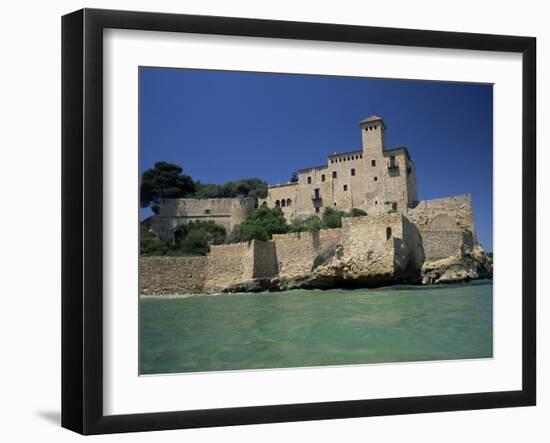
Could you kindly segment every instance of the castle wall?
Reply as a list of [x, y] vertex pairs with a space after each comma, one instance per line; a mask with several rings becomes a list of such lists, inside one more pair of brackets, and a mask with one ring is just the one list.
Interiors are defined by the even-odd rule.
[[[391, 153], [394, 159], [393, 163], [396, 167], [389, 170], [390, 160], [390, 155], [384, 155], [383, 162], [383, 167], [381, 181], [379, 189], [380, 194], [378, 197], [379, 201], [378, 208], [386, 212], [395, 208], [399, 212], [406, 212], [408, 205], [407, 168], [407, 160], [406, 156], [403, 152], [397, 153]], [[383, 202], [383, 206], [379, 205]]]
[[205, 270], [208, 261], [207, 257], [140, 257], [139, 262], [139, 282], [140, 294], [150, 296], [155, 296], [171, 294], [199, 294], [203, 292], [203, 287], [206, 276]]
[[426, 258], [422, 235], [418, 229], [405, 215], [403, 218], [403, 241], [409, 252], [409, 257], [410, 263], [407, 265], [419, 270], [424, 262]]
[[457, 256], [460, 254], [462, 243], [462, 233], [459, 231], [449, 231], [427, 230], [420, 231], [421, 232], [425, 254], [428, 261], [436, 260], [452, 256]]
[[[354, 153], [331, 156], [328, 163], [329, 175], [331, 182], [330, 187], [330, 191], [327, 196], [329, 199], [324, 203], [324, 207], [331, 207], [334, 209], [348, 211], [353, 207], [364, 208], [365, 202], [365, 160], [361, 151], [358, 151]], [[337, 178], [332, 178], [334, 171], [337, 175]], [[355, 175], [352, 175], [352, 169], [355, 169]]]
[[477, 243], [476, 236], [471, 197], [469, 194], [437, 199], [420, 201], [415, 208], [409, 209], [408, 213], [408, 217], [415, 223], [419, 230], [460, 231], [464, 229], [469, 230], [472, 234], [474, 243]]
[[344, 262], [344, 274], [356, 278], [391, 278], [396, 275], [403, 277], [417, 274], [425, 260], [435, 260], [451, 256], [459, 256], [473, 249], [474, 241], [472, 233], [461, 228], [449, 230], [435, 229], [419, 229], [411, 220], [399, 213], [342, 219], [342, 228], [321, 230], [314, 233], [306, 232], [274, 235], [272, 241], [253, 241], [235, 244], [212, 246], [208, 257], [141, 257], [140, 262], [140, 291], [145, 295], [179, 294], [213, 292], [221, 292], [229, 287], [260, 278], [269, 278], [280, 276], [286, 278], [307, 275], [318, 266]]
[[275, 245], [272, 241], [254, 241], [253, 245], [254, 247], [254, 251], [253, 278], [268, 278], [276, 276], [279, 272], [276, 254]]
[[[268, 196], [264, 199], [259, 200], [257, 204], [261, 205], [264, 201], [269, 208], [277, 207], [276, 202], [279, 201], [279, 205], [288, 223], [291, 221], [296, 210], [297, 200], [296, 191], [299, 183], [290, 183], [281, 185], [273, 186], [269, 188]], [[280, 203], [284, 200], [286, 205], [284, 206]], [[288, 205], [288, 201], [290, 201], [290, 206]]]
[[227, 287], [247, 281], [252, 280], [254, 273], [254, 247], [255, 239], [254, 241], [225, 245], [212, 245], [205, 270], [206, 275], [204, 287], [205, 291], [220, 291]]
[[[364, 207], [364, 161], [361, 151], [353, 151], [353, 152], [330, 156], [326, 166], [312, 168], [299, 171], [298, 177], [299, 181], [296, 190], [296, 203], [292, 217], [305, 218], [312, 215], [321, 216], [325, 209], [329, 207], [340, 210], [348, 210], [354, 207]], [[316, 200], [312, 198], [315, 194], [315, 189], [319, 189], [320, 198]], [[353, 169], [355, 176], [351, 173]]]
[[[368, 268], [371, 274], [383, 275], [393, 273], [395, 268], [395, 239], [403, 237], [403, 224], [401, 214], [387, 214], [374, 217], [370, 216], [349, 218], [342, 218], [342, 229], [343, 233], [342, 238], [343, 254], [344, 258], [351, 258], [357, 266]], [[388, 227], [391, 231], [391, 235], [388, 239]]]
[[255, 199], [251, 198], [227, 198], [205, 199], [181, 198], [183, 199], [166, 199], [162, 201], [158, 214], [152, 217], [151, 222], [151, 229], [167, 240], [172, 240], [174, 231], [179, 227], [192, 221], [211, 221], [224, 227], [228, 234], [232, 232], [236, 225], [242, 223], [249, 214], [254, 210], [255, 204]]
[[408, 164], [411, 172], [407, 173], [407, 178], [406, 182], [408, 191], [408, 208], [415, 207], [418, 202], [418, 197], [416, 175], [416, 167], [413, 161], [409, 159]]
[[337, 244], [341, 242], [342, 232], [341, 228], [321, 230], [315, 233], [305, 232], [273, 235], [273, 240], [274, 248], [278, 264], [279, 275], [285, 277], [290, 277], [309, 273], [312, 269], [317, 257], [325, 257], [332, 252]]
[[273, 240], [277, 257], [279, 274], [284, 277], [289, 277], [308, 273], [311, 269], [316, 255], [316, 250], [314, 244], [314, 234], [307, 232], [273, 235]]

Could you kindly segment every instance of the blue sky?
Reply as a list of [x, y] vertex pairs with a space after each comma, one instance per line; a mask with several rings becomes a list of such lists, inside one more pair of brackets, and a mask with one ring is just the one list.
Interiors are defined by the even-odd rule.
[[493, 96], [492, 85], [400, 80], [195, 70], [140, 67], [140, 158], [142, 171], [151, 167], [157, 160], [181, 164], [185, 173], [202, 182], [218, 183], [249, 177], [259, 177], [271, 184], [287, 182], [294, 170], [326, 163], [328, 153], [361, 149], [361, 136], [358, 121], [373, 113], [382, 116], [387, 126], [386, 142], [389, 147], [407, 146], [416, 165], [419, 200], [468, 193], [472, 194], [479, 241], [488, 250], [492, 250], [493, 162]]

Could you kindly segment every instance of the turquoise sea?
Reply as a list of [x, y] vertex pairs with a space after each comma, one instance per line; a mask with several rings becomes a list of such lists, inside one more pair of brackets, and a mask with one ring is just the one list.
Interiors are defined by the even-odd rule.
[[470, 284], [442, 286], [397, 286], [375, 289], [294, 290], [275, 293], [254, 293], [205, 295], [182, 298], [141, 298], [140, 303], [140, 373], [145, 374], [272, 368], [459, 359], [490, 358], [493, 352], [493, 306], [491, 281], [479, 281]]

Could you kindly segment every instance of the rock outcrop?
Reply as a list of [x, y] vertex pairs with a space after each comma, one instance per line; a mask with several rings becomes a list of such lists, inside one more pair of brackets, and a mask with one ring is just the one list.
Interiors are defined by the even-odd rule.
[[465, 253], [459, 256], [455, 256], [433, 261], [425, 262], [422, 267], [422, 284], [431, 284], [460, 282], [483, 278], [492, 278], [493, 274], [493, 263], [492, 256], [484, 251], [480, 246], [476, 245], [471, 252]]

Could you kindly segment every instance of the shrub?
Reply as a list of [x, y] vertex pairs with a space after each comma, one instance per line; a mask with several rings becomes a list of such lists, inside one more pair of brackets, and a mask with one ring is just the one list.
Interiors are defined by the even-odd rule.
[[140, 238], [140, 254], [146, 256], [157, 256], [161, 255], [178, 256], [187, 256], [206, 255], [209, 251], [211, 244], [223, 244], [227, 235], [224, 227], [216, 224], [212, 221], [204, 222], [200, 220], [195, 222], [191, 222], [178, 228], [174, 244], [164, 240], [151, 231], [142, 223], [140, 229], [141, 233]]
[[220, 244], [224, 242], [226, 237], [226, 231], [224, 227], [216, 224], [212, 221], [193, 221], [179, 228], [182, 233], [182, 236], [176, 239], [175, 249], [188, 254], [197, 255], [206, 255], [209, 251], [211, 244]]
[[324, 228], [332, 229], [333, 228], [338, 228], [342, 226], [342, 217], [347, 214], [343, 211], [339, 211], [329, 207], [327, 207], [324, 211], [322, 220]]
[[357, 208], [351, 208], [351, 210], [344, 216], [349, 217], [353, 217], [366, 216], [368, 215], [367, 212], [361, 209]]
[[140, 254], [148, 256], [151, 255], [165, 255], [170, 248], [170, 245], [151, 231], [150, 231], [148, 227], [141, 223], [140, 228]]
[[269, 208], [265, 205], [262, 205], [246, 218], [244, 222], [237, 226], [232, 234], [228, 237], [227, 242], [232, 243], [248, 241], [253, 239], [262, 240], [267, 240], [271, 238], [273, 234], [289, 233], [290, 228], [287, 223], [282, 211], [280, 208]]
[[294, 219], [290, 226], [290, 232], [303, 232], [305, 231], [310, 232], [316, 232], [323, 228], [323, 224], [321, 220], [318, 216], [311, 216], [305, 219]]

